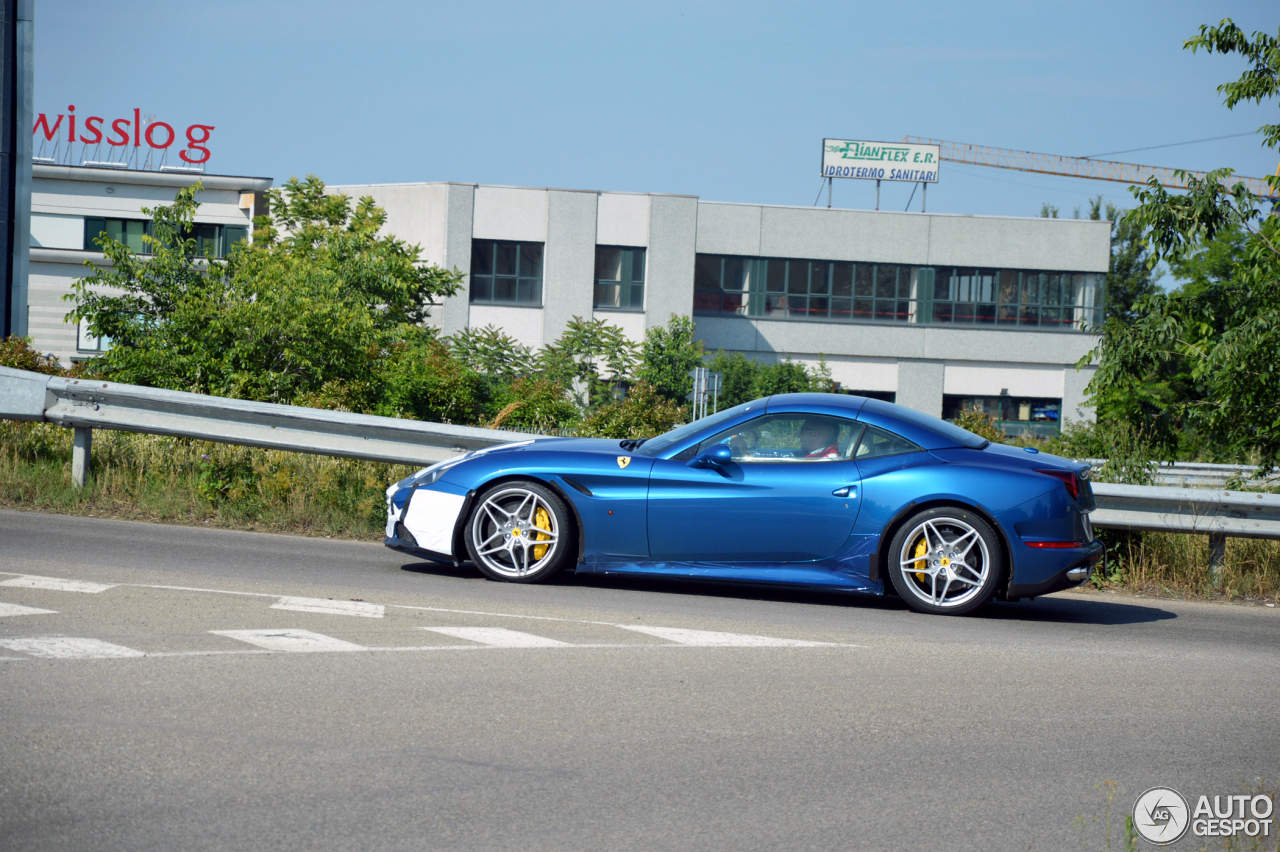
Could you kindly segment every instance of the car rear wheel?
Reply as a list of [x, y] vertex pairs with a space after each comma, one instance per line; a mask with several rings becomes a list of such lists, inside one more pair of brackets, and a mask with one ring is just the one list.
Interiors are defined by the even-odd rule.
[[487, 577], [498, 581], [529, 583], [545, 580], [561, 569], [571, 557], [573, 521], [569, 509], [555, 493], [540, 484], [518, 480], [496, 486], [480, 494], [466, 528], [465, 541], [470, 558]]
[[891, 544], [889, 574], [898, 593], [911, 608], [924, 613], [958, 615], [973, 611], [991, 599], [999, 582], [1004, 556], [999, 538], [988, 524], [969, 510], [958, 507], [936, 507], [915, 514], [900, 527]]

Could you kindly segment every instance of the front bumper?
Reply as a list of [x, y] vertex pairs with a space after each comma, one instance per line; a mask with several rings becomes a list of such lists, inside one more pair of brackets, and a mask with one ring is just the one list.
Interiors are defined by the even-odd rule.
[[391, 535], [384, 537], [384, 546], [397, 551], [429, 560], [457, 565], [458, 561], [453, 556], [421, 547], [411, 533], [406, 529], [402, 523], [396, 522]]

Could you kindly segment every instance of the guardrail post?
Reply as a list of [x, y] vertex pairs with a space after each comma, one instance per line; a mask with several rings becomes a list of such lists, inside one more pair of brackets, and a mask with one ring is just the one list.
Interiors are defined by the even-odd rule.
[[1210, 570], [1215, 588], [1220, 587], [1222, 579], [1222, 569], [1225, 559], [1226, 533], [1209, 533]]
[[73, 485], [78, 488], [84, 487], [91, 468], [92, 429], [87, 427], [74, 427], [72, 470]]

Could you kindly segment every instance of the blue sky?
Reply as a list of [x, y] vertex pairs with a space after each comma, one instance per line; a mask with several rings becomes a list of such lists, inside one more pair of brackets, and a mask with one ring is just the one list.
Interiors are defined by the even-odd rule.
[[[895, 141], [908, 134], [1049, 153], [1088, 155], [1245, 132], [1278, 120], [1276, 103], [1225, 110], [1215, 87], [1243, 71], [1242, 61], [1182, 49], [1199, 25], [1230, 16], [1248, 31], [1278, 32], [1280, 4], [1273, 2], [887, 3], [610, 3], [244, 2], [228, 0], [110, 3], [36, 0], [36, 112], [124, 117], [136, 107], [181, 129], [194, 122], [214, 125], [209, 172], [286, 177], [314, 173], [329, 183], [451, 181], [692, 194], [708, 200], [811, 205], [820, 191], [819, 156], [823, 137]], [[1027, 216], [1049, 201], [1066, 214], [1098, 193], [1126, 207], [1131, 197], [1123, 185], [944, 163], [927, 197], [930, 212]], [[1197, 169], [1229, 166], [1248, 176], [1274, 173], [1278, 160], [1255, 136], [1117, 155], [1113, 159]], [[874, 202], [874, 182], [844, 180], [835, 183], [834, 206], [870, 209]], [[904, 209], [911, 186], [885, 184], [882, 209]]]

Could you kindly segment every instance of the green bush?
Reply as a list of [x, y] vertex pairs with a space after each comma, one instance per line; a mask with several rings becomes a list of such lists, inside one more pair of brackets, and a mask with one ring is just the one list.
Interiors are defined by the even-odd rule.
[[630, 439], [646, 439], [668, 431], [686, 419], [686, 410], [674, 403], [645, 382], [638, 382], [632, 387], [628, 396], [623, 400], [601, 406], [588, 416], [578, 428], [577, 434], [582, 437]]
[[66, 374], [57, 358], [51, 354], [43, 354], [33, 348], [31, 338], [12, 336], [0, 340], [0, 366], [60, 376]]

